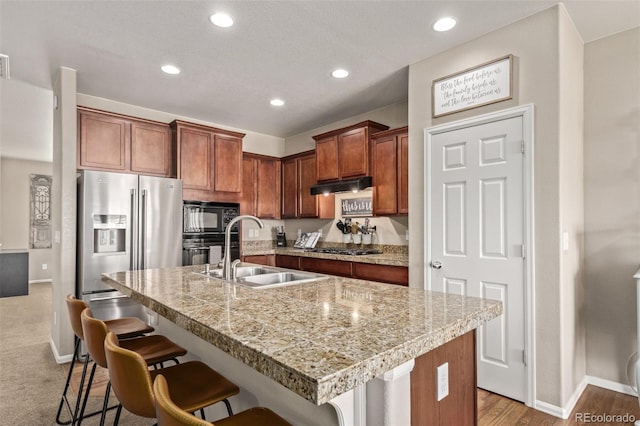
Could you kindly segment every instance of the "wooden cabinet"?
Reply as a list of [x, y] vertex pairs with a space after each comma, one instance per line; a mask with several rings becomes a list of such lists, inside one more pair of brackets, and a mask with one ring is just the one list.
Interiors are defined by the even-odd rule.
[[315, 272], [345, 277], [352, 277], [352, 263], [347, 261], [332, 260], [307, 257], [300, 257], [300, 269], [306, 271]]
[[[411, 425], [477, 425], [477, 396], [476, 379], [477, 375], [476, 362], [476, 335], [474, 330], [452, 340], [439, 347], [416, 358], [414, 367], [410, 374], [411, 400]], [[449, 395], [437, 402], [437, 367], [448, 362], [449, 376]]]
[[245, 134], [175, 120], [170, 124], [176, 148], [177, 177], [183, 180], [183, 199], [194, 199], [206, 201], [214, 201], [237, 202], [242, 190], [242, 139]]
[[372, 134], [381, 131], [387, 130], [388, 126], [371, 121], [365, 121], [354, 125], [314, 136], [316, 143], [316, 175], [317, 181], [327, 181], [354, 178], [369, 175], [371, 170], [370, 139]]
[[395, 215], [408, 214], [408, 131], [407, 127], [377, 133], [372, 136], [372, 158], [373, 170], [372, 174], [373, 184], [373, 215]]
[[352, 267], [352, 274], [353, 278], [389, 283], [408, 286], [408, 268], [399, 266], [373, 264], [365, 263], [353, 262]]
[[171, 177], [175, 176], [173, 168], [173, 148], [170, 129], [167, 124], [144, 120], [117, 114], [79, 107], [78, 112], [78, 138], [77, 169], [84, 169], [109, 171]]
[[281, 215], [280, 205], [281, 193], [280, 185], [281, 175], [281, 164], [278, 158], [245, 153], [242, 160], [243, 182], [242, 193], [240, 199], [240, 206], [241, 214], [249, 214], [266, 219], [279, 219]]
[[242, 261], [244, 262], [258, 264], [268, 266], [276, 266], [276, 256], [272, 254], [270, 255], [252, 255], [242, 256]]
[[338, 260], [324, 259], [311, 257], [283, 255], [276, 255], [276, 266], [281, 267], [325, 274], [373, 281], [408, 286], [408, 268], [400, 266], [382, 265]]
[[315, 218], [332, 219], [335, 215], [335, 198], [334, 194], [325, 195], [311, 195], [310, 190], [311, 186], [316, 183], [316, 160], [314, 151], [307, 152], [283, 158], [282, 163], [282, 218]]
[[280, 255], [276, 255], [276, 266], [279, 267], [297, 270], [300, 270], [300, 256]]

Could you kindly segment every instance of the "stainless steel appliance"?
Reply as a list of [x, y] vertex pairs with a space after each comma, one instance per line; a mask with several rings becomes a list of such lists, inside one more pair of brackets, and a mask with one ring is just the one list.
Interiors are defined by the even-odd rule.
[[101, 274], [120, 271], [180, 266], [182, 261], [180, 243], [182, 235], [182, 181], [174, 179], [95, 171], [81, 171], [78, 180], [78, 228], [77, 295], [89, 303], [95, 316], [102, 319], [110, 319], [119, 316], [136, 316], [147, 320], [143, 307], [101, 282]]
[[[225, 203], [194, 201], [184, 201], [183, 210], [183, 233], [182, 262], [183, 266], [211, 263], [216, 264], [221, 261], [225, 250], [225, 244], [224, 231], [231, 221], [239, 215], [239, 203]], [[239, 258], [240, 254], [239, 229], [237, 224], [232, 224], [230, 238], [230, 247], [232, 259]]]

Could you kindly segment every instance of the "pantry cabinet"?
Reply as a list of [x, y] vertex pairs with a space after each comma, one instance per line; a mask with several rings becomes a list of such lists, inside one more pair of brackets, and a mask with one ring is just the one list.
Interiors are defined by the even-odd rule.
[[280, 184], [281, 180], [281, 168], [280, 159], [273, 157], [245, 153], [242, 162], [243, 184], [242, 193], [240, 199], [240, 206], [241, 214], [249, 214], [265, 219], [279, 219], [281, 216], [281, 211], [280, 204], [281, 192]]
[[238, 201], [242, 188], [242, 141], [244, 134], [206, 126], [175, 120], [170, 125], [177, 154], [176, 162], [177, 166], [177, 177], [183, 180], [183, 199], [196, 199], [206, 201]]
[[400, 128], [377, 133], [372, 136], [372, 160], [373, 167], [372, 171], [373, 189], [373, 215], [401, 215], [408, 214], [408, 127]]
[[78, 107], [78, 136], [77, 169], [101, 170], [108, 171], [170, 177], [176, 176], [173, 166], [173, 148], [170, 127], [166, 124], [83, 107]]
[[360, 123], [314, 136], [316, 143], [316, 178], [318, 182], [355, 178], [369, 175], [371, 170], [371, 145], [370, 138], [372, 134], [381, 131], [388, 130], [388, 126], [371, 121], [365, 121]]
[[335, 215], [335, 198], [334, 194], [325, 195], [311, 195], [310, 190], [311, 186], [316, 183], [316, 159], [314, 150], [286, 157], [282, 159], [282, 218], [315, 218], [332, 219]]

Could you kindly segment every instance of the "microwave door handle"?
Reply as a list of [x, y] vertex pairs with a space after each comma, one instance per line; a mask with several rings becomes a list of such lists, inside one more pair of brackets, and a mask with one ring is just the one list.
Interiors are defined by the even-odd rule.
[[130, 208], [131, 206], [130, 218], [130, 269], [133, 270], [137, 269], [137, 243], [136, 239], [137, 231], [137, 217], [136, 212], [137, 192], [135, 188], [131, 188], [130, 193]]

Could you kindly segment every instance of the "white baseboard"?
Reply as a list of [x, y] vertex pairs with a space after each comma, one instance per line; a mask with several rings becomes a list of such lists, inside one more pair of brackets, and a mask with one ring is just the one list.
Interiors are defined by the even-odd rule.
[[564, 419], [568, 419], [585, 389], [587, 385], [592, 385], [613, 391], [630, 395], [635, 397], [637, 395], [631, 386], [591, 376], [585, 376], [578, 386], [565, 406], [561, 407], [541, 401], [536, 400], [533, 408], [539, 411]]
[[589, 382], [587, 376], [585, 376], [576, 388], [566, 404], [562, 407], [556, 406], [536, 399], [534, 407], [536, 410], [564, 419], [568, 419]]
[[50, 339], [50, 346], [52, 350], [55, 359], [58, 364], [68, 363], [72, 361], [73, 357], [73, 354], [64, 355], [60, 355], [54, 342], [53, 339]]
[[50, 279], [42, 279], [38, 280], [30, 280], [29, 279], [28, 284], [47, 283], [51, 283], [53, 281]]
[[636, 397], [637, 394], [631, 386], [592, 376], [586, 376], [589, 384], [603, 388], [617, 392], [627, 394]]

